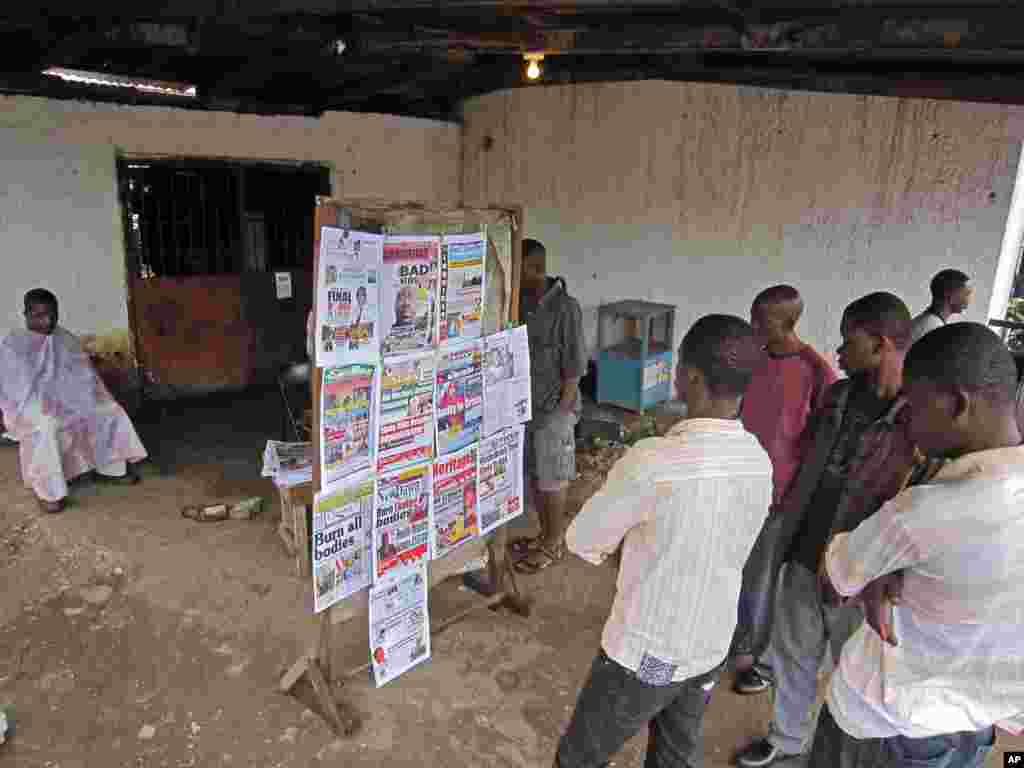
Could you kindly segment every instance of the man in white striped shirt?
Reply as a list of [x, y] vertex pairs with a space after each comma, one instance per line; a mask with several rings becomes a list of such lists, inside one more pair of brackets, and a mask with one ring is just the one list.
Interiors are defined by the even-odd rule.
[[[810, 760], [811, 768], [980, 768], [994, 743], [994, 723], [1015, 731], [1024, 703], [1024, 453], [1015, 412], [1016, 365], [997, 334], [977, 323], [956, 323], [931, 332], [912, 347], [904, 368], [912, 437], [927, 454], [951, 460], [929, 482], [905, 490], [851, 532], [835, 535], [824, 554], [820, 578], [825, 592], [863, 600], [868, 621], [844, 646], [819, 722]], [[884, 600], [894, 586], [899, 601], [895, 607]]]
[[740, 402], [759, 357], [753, 331], [743, 319], [726, 315], [706, 315], [686, 334], [679, 351], [676, 390], [688, 407], [687, 418], [662, 437], [640, 441], [613, 467], [603, 488], [586, 504], [566, 533], [569, 550], [597, 565], [623, 545], [616, 597], [603, 633], [601, 648], [581, 692], [573, 718], [557, 749], [556, 768], [600, 768], [644, 725], [649, 725], [647, 768], [676, 768], [701, 762], [701, 725], [705, 707], [727, 656], [735, 627], [742, 568], [769, 509], [772, 493], [772, 467], [767, 453], [738, 420]]

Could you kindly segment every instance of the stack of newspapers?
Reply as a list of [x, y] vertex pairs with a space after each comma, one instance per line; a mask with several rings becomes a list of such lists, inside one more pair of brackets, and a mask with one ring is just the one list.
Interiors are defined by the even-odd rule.
[[269, 440], [267, 444], [263, 456], [262, 476], [272, 478], [278, 487], [291, 487], [312, 481], [313, 454], [310, 442], [291, 443]]

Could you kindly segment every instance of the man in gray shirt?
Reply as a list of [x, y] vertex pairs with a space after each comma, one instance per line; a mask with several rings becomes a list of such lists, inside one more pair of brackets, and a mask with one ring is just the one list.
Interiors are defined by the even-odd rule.
[[912, 320], [911, 345], [927, 333], [945, 325], [951, 316], [965, 311], [970, 304], [973, 294], [973, 289], [969, 284], [969, 275], [954, 269], [945, 269], [936, 274], [931, 282], [932, 303], [926, 310]]
[[579, 380], [586, 372], [588, 360], [582, 330], [582, 313], [578, 301], [568, 295], [564, 279], [547, 276], [546, 250], [540, 242], [526, 238], [523, 242], [523, 259], [520, 306], [520, 319], [527, 324], [530, 348], [533, 419], [527, 428], [527, 464], [538, 507], [541, 531], [536, 539], [519, 541], [514, 547], [514, 555], [518, 556], [517, 570], [532, 573], [543, 569], [564, 558], [564, 535], [567, 527], [566, 506], [568, 486], [575, 477], [575, 441], [574, 430], [580, 411]]

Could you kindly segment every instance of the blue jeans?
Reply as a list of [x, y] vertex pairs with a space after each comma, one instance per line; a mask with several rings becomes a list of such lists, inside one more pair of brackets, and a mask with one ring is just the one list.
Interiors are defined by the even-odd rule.
[[844, 732], [836, 723], [825, 704], [821, 711], [809, 762], [808, 768], [983, 768], [987, 754], [993, 750], [995, 739], [994, 728], [990, 726], [977, 732], [962, 732], [923, 738], [911, 738], [900, 736], [876, 739], [856, 739]]
[[698, 768], [702, 763], [702, 720], [713, 687], [721, 675], [721, 667], [699, 676], [663, 685], [652, 685], [642, 682], [635, 673], [614, 661], [601, 650], [593, 663], [589, 676], [580, 693], [570, 725], [559, 743], [555, 765], [559, 768], [602, 768], [642, 726], [648, 725], [649, 737], [645, 768]]

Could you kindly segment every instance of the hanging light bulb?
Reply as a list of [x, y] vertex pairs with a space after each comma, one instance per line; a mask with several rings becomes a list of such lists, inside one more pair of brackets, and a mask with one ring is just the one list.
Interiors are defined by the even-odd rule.
[[536, 80], [540, 78], [542, 73], [540, 62], [544, 60], [544, 54], [529, 54], [524, 54], [524, 59], [527, 63], [526, 74], [527, 78], [531, 80]]

